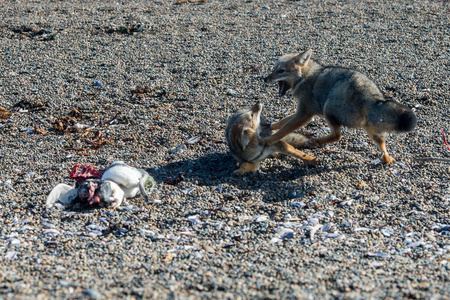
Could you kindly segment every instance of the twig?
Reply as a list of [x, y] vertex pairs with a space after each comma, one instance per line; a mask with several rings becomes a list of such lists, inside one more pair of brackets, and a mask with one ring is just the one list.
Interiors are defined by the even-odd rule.
[[450, 162], [450, 159], [446, 158], [430, 157], [421, 157], [423, 158], [416, 157], [415, 160], [420, 161], [435, 161], [446, 162]]

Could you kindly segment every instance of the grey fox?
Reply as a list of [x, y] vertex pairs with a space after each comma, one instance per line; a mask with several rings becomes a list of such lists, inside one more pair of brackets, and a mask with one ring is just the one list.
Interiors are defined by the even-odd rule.
[[301, 134], [297, 133], [292, 133], [285, 136], [285, 137], [269, 146], [260, 144], [261, 138], [268, 136], [272, 133], [268, 124], [263, 124], [267, 121], [261, 117], [262, 104], [258, 102], [250, 108], [241, 109], [236, 112], [229, 118], [226, 133], [226, 137], [230, 151], [233, 157], [241, 163], [240, 168], [232, 173], [237, 174], [243, 174], [258, 170], [260, 166], [260, 161], [275, 153], [283, 153], [303, 160], [311, 164], [318, 164], [318, 160], [314, 157], [310, 156], [295, 148], [304, 146], [308, 138]]
[[410, 132], [416, 127], [416, 116], [409, 108], [393, 100], [386, 100], [375, 83], [359, 72], [342, 67], [324, 66], [311, 59], [312, 50], [308, 50], [301, 53], [284, 55], [276, 63], [271, 73], [265, 78], [265, 82], [270, 83], [278, 82], [279, 88], [279, 96], [283, 96], [288, 90], [292, 90], [293, 96], [298, 103], [297, 112], [271, 125], [271, 130], [279, 130], [272, 135], [262, 140], [263, 144], [272, 145], [290, 133], [305, 125], [316, 115], [323, 116], [331, 129], [330, 135], [324, 137], [311, 139], [307, 142], [305, 146], [314, 147], [341, 140], [341, 126], [353, 128], [364, 128], [370, 137], [377, 145], [383, 154], [382, 159], [386, 164], [395, 160], [389, 156], [386, 147], [386, 134], [390, 132]]

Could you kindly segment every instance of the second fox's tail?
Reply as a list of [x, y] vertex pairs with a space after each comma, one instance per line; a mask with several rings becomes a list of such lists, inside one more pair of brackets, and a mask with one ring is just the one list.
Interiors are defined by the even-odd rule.
[[413, 111], [407, 107], [393, 100], [388, 100], [384, 101], [376, 101], [370, 108], [367, 114], [367, 124], [370, 126], [375, 126], [379, 130], [383, 132], [408, 132], [412, 131], [416, 127], [417, 119]]

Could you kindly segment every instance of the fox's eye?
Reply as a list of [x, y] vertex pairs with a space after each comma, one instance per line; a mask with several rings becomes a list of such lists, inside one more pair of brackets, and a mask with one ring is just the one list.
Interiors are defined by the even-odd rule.
[[279, 72], [277, 73], [281, 73], [280, 74], [285, 72], [285, 70], [281, 69], [277, 71]]

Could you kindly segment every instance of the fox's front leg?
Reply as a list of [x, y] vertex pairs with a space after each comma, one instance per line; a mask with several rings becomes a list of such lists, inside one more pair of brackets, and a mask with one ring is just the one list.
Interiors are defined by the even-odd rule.
[[[295, 114], [286, 118], [289, 118], [281, 128], [274, 134], [261, 140], [261, 144], [270, 145], [272, 145], [290, 133], [298, 129], [303, 126], [308, 122], [311, 120], [312, 116], [308, 115], [303, 115]], [[280, 121], [281, 122], [285, 121], [284, 120], [284, 119]]]
[[284, 126], [295, 114], [291, 114], [293, 115], [288, 116], [277, 122], [271, 124], [270, 130], [278, 130]]
[[321, 146], [328, 143], [331, 143], [339, 141], [342, 137], [341, 132], [341, 128], [339, 125], [331, 124], [329, 121], [328, 123], [330, 127], [330, 134], [324, 137], [311, 139], [310, 140], [306, 142], [305, 146], [308, 147], [312, 148]]

